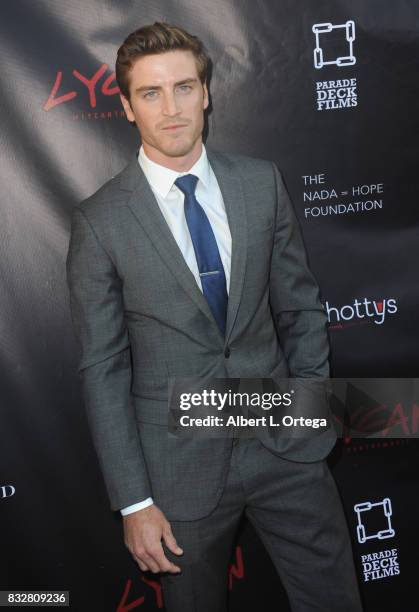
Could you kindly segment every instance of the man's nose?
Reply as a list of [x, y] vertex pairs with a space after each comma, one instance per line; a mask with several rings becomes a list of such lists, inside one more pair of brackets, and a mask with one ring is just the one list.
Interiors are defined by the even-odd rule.
[[163, 107], [162, 111], [164, 115], [170, 116], [174, 116], [180, 113], [180, 110], [175, 96], [173, 92], [165, 94], [163, 98]]

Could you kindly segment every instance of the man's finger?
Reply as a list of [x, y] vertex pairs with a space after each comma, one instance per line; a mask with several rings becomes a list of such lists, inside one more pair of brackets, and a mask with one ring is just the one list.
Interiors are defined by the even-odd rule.
[[134, 556], [134, 559], [137, 563], [142, 571], [147, 571], [149, 570], [148, 566], [137, 557]]
[[150, 555], [146, 552], [144, 553], [143, 553], [140, 559], [144, 563], [148, 566], [149, 570], [155, 573], [159, 572], [160, 570], [158, 563], [156, 563], [155, 559]]
[[154, 550], [152, 554], [154, 561], [159, 565], [160, 571], [165, 572], [179, 572], [180, 568], [174, 564], [168, 559], [164, 553], [163, 547], [159, 543], [159, 547]]
[[178, 545], [176, 540], [170, 528], [170, 526], [168, 529], [163, 532], [163, 538], [164, 542], [169, 550], [175, 554], [179, 555], [183, 554], [183, 549]]

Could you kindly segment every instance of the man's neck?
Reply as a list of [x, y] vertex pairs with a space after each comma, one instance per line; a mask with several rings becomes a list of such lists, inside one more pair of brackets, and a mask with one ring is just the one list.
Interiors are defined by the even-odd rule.
[[151, 147], [146, 143], [142, 144], [145, 153], [148, 158], [155, 163], [175, 171], [183, 173], [189, 171], [202, 154], [202, 140], [200, 139], [194, 145], [193, 149], [184, 156], [178, 157], [172, 157], [165, 155], [153, 147]]

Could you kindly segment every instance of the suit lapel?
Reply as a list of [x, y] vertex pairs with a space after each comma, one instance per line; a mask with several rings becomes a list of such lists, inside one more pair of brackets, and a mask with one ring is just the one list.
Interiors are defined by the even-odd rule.
[[[135, 217], [149, 237], [164, 262], [183, 288], [212, 324], [218, 327], [206, 300], [198, 286], [194, 276], [188, 266], [162, 214], [152, 191], [138, 162], [136, 155], [121, 174], [121, 189], [131, 192], [127, 203]], [[243, 192], [240, 180], [233, 175], [230, 162], [223, 156], [207, 148], [208, 158], [218, 182], [224, 201], [232, 238], [232, 249], [230, 282], [225, 339], [228, 342], [236, 317], [241, 298], [246, 264], [247, 236], [247, 227]]]
[[230, 281], [226, 327], [225, 342], [228, 343], [236, 317], [242, 294], [246, 266], [247, 250], [247, 220], [244, 196], [241, 181], [235, 174], [231, 162], [223, 155], [211, 150], [207, 146], [207, 155], [211, 166], [217, 179], [224, 201], [232, 239], [232, 247]]
[[187, 265], [179, 248], [163, 216], [153, 193], [135, 156], [123, 172], [121, 179], [121, 189], [131, 192], [127, 203], [138, 221], [145, 231], [164, 262], [183, 288], [210, 321], [216, 325], [211, 311], [205, 298], [197, 285], [195, 278]]

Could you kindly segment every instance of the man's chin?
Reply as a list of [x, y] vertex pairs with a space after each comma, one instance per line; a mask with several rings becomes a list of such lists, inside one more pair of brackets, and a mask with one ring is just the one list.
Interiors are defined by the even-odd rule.
[[174, 141], [169, 144], [165, 143], [160, 150], [164, 155], [171, 157], [182, 157], [189, 154], [193, 149], [195, 145], [195, 141], [187, 141], [178, 139], [178, 141]]

